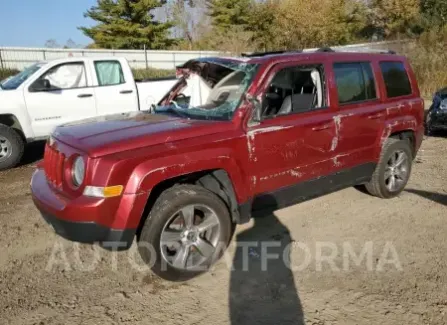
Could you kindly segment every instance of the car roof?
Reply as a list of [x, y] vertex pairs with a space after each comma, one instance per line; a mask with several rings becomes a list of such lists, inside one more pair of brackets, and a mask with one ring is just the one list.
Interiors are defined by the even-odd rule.
[[284, 51], [259, 53], [255, 53], [241, 56], [231, 57], [207, 57], [191, 60], [197, 62], [208, 62], [225, 65], [233, 63], [238, 64], [238, 63], [257, 64], [263, 65], [270, 64], [281, 63], [289, 61], [299, 61], [314, 60], [323, 62], [328, 60], [335, 61], [369, 61], [373, 60], [386, 61], [403, 61], [407, 59], [403, 56], [398, 55], [391, 51], [375, 52], [369, 52], [366, 50], [360, 52], [352, 51], [348, 52], [324, 51]]
[[254, 54], [249, 56], [250, 60], [247, 63], [260, 64], [267, 64], [287, 61], [292, 60], [312, 60], [325, 61], [329, 59], [334, 60], [347, 61], [351, 60], [356, 61], [369, 61], [375, 59], [393, 61], [401, 61], [405, 60], [405, 57], [394, 54], [394, 52], [382, 52], [378, 53], [364, 52], [309, 52], [311, 51], [301, 52], [295, 51], [296, 52], [268, 53], [258, 55]]
[[121, 59], [121, 57], [113, 56], [103, 56], [93, 57], [78, 56], [74, 56], [70, 57], [66, 57], [49, 60], [39, 62], [56, 64], [63, 63], [78, 62], [83, 60], [86, 59], [91, 59], [97, 61], [116, 61], [120, 59]]

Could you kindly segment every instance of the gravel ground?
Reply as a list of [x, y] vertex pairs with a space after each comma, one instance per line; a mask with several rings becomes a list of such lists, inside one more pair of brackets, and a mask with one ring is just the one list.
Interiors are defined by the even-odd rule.
[[[92, 246], [74, 245], [56, 236], [39, 215], [30, 198], [29, 181], [34, 168], [32, 152], [25, 165], [0, 174], [0, 228], [4, 232], [0, 239], [0, 318], [2, 324], [172, 324], [190, 325], [195, 324], [303, 324], [321, 324], [447, 324], [447, 169], [446, 138], [427, 138], [414, 164], [412, 177], [406, 191], [397, 199], [380, 200], [352, 188], [269, 214], [260, 214], [251, 224], [238, 228], [232, 243], [251, 241], [260, 242], [275, 241], [284, 246], [292, 243], [290, 257], [295, 269], [291, 270], [275, 260], [268, 262], [268, 272], [257, 272], [254, 267], [262, 263], [260, 247], [248, 250], [250, 272], [230, 271], [229, 264], [239, 265], [242, 260], [239, 251], [232, 248], [211, 272], [186, 283], [167, 283], [145, 271], [134, 246], [130, 252], [113, 253]], [[332, 263], [322, 262], [322, 257], [332, 254]], [[33, 151], [37, 156], [42, 147], [36, 146]], [[358, 262], [350, 252], [360, 257]]]

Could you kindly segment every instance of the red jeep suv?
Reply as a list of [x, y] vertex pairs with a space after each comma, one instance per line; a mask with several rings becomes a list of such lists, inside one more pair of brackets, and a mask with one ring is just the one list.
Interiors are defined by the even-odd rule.
[[280, 208], [347, 187], [362, 185], [373, 195], [383, 198], [392, 198], [400, 194], [409, 180], [413, 160], [422, 142], [424, 109], [414, 74], [406, 58], [390, 52], [374, 53], [344, 53], [324, 49], [314, 52], [289, 52], [257, 53], [235, 58], [203, 58], [189, 61], [181, 67], [181, 77], [159, 104], [146, 111], [108, 116], [57, 127], [48, 142], [43, 162], [34, 173], [31, 184], [33, 200], [43, 216], [59, 235], [76, 242], [99, 243], [104, 247], [128, 249], [136, 237], [141, 256], [154, 272], [165, 279], [176, 280], [190, 278], [206, 270], [221, 257], [231, 238], [236, 224], [249, 222], [253, 210], [271, 207]]

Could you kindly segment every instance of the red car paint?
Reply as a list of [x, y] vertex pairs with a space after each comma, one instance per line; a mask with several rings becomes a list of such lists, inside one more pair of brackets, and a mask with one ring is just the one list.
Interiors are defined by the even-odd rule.
[[[81, 124], [56, 129], [54, 148], [66, 156], [63, 165], [54, 168], [62, 168], [63, 179], [61, 184], [52, 184], [41, 166], [37, 169], [32, 180], [32, 191], [34, 202], [41, 211], [63, 221], [93, 223], [113, 230], [137, 229], [152, 191], [161, 182], [181, 176], [203, 171], [225, 170], [231, 181], [238, 205], [250, 202], [259, 195], [329, 175], [367, 163], [377, 163], [383, 143], [390, 135], [405, 131], [413, 133], [415, 153], [420, 148], [423, 134], [423, 103], [413, 71], [404, 57], [386, 54], [332, 53], [295, 53], [251, 58], [247, 62], [259, 64], [259, 69], [248, 89], [245, 97], [230, 121], [212, 121], [188, 119], [142, 113], [120, 115], [101, 122]], [[276, 71], [283, 67], [304, 64], [320, 64], [324, 66], [328, 108], [262, 120], [257, 123], [250, 123], [254, 107], [247, 98], [251, 96], [260, 100]], [[333, 62], [371, 62], [376, 82], [377, 100], [339, 106], [333, 67]], [[409, 77], [412, 90], [411, 95], [394, 99], [387, 99], [383, 77], [378, 64], [382, 61], [403, 61]], [[124, 185], [124, 193], [119, 197], [104, 199], [85, 197], [83, 191], [86, 185], [101, 186]], [[73, 156], [82, 155], [86, 162], [86, 174], [84, 182], [79, 188], [75, 188], [70, 181]]]

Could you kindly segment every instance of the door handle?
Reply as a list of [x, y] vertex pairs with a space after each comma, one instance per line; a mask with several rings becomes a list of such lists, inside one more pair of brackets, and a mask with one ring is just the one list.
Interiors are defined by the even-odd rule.
[[94, 96], [91, 94], [80, 94], [76, 97], [81, 98], [88, 98]]
[[332, 126], [331, 125], [329, 122], [328, 124], [324, 124], [316, 126], [312, 128], [312, 131], [320, 131], [328, 129]]
[[375, 114], [368, 116], [368, 119], [379, 119], [385, 116], [384, 115], [383, 113], [377, 113], [379, 114]]
[[128, 94], [133, 93], [133, 90], [124, 90], [120, 91], [120, 94]]

